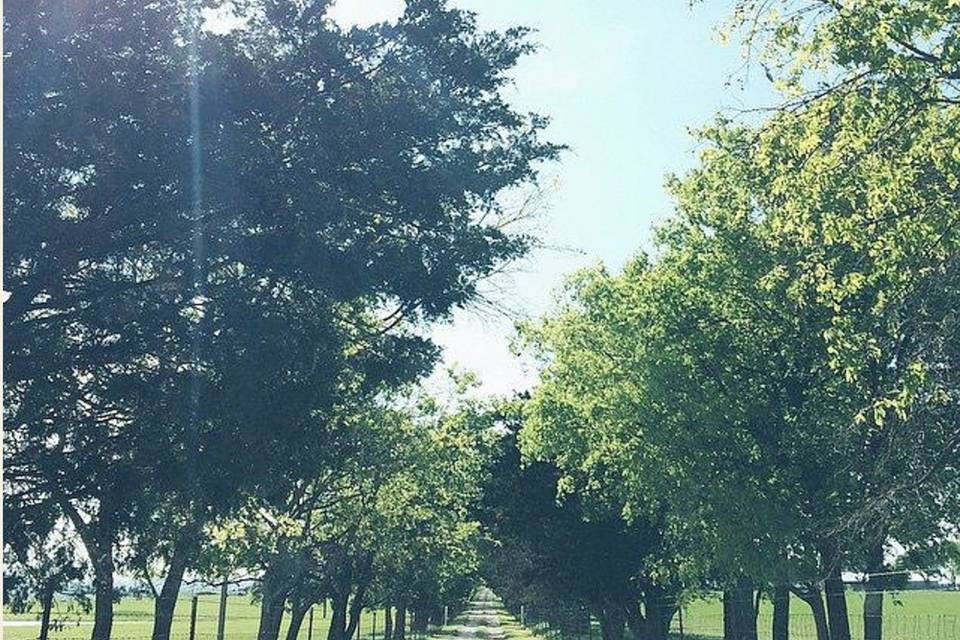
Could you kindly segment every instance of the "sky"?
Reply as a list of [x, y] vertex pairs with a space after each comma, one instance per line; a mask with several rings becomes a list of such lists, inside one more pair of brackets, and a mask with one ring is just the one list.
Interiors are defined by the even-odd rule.
[[[482, 28], [501, 30], [516, 25], [532, 27], [540, 49], [520, 62], [506, 96], [518, 109], [550, 116], [546, 138], [572, 147], [557, 164], [543, 168], [547, 197], [537, 227], [549, 249], [538, 251], [519, 265], [510, 276], [494, 284], [518, 317], [534, 318], [548, 311], [565, 277], [581, 267], [602, 263], [614, 271], [639, 250], [649, 249], [652, 227], [671, 213], [672, 205], [664, 187], [666, 175], [687, 170], [695, 163], [697, 144], [690, 131], [709, 122], [716, 114], [769, 105], [775, 98], [769, 83], [762, 73], [745, 74], [738, 46], [721, 44], [715, 31], [731, 9], [731, 0], [704, 0], [691, 7], [689, 0], [450, 0], [455, 5], [475, 12]], [[443, 347], [445, 364], [476, 371], [486, 394], [508, 394], [536, 384], [536, 370], [509, 350], [515, 321], [478, 308], [457, 311], [452, 322], [434, 328], [433, 337]], [[363, 24], [395, 18], [402, 10], [403, 0], [338, 0], [328, 14], [340, 24]]]

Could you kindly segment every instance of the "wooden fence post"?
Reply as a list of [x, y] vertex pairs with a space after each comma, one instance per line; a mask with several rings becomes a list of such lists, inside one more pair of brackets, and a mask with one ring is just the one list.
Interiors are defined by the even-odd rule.
[[218, 617], [217, 640], [224, 640], [225, 636], [225, 628], [226, 612], [228, 593], [228, 578], [224, 577], [221, 586]]
[[190, 621], [189, 634], [189, 640], [195, 640], [196, 634], [196, 622], [197, 614], [198, 596], [194, 595], [192, 598], [191, 607]]

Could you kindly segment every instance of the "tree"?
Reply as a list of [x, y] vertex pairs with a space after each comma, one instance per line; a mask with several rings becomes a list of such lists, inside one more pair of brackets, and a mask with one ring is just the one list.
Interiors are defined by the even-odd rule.
[[[544, 383], [535, 395], [527, 437], [531, 451], [558, 462], [570, 477], [602, 477], [610, 467], [624, 471], [627, 496], [671, 498], [670, 505], [701, 505], [686, 520], [706, 524], [700, 538], [720, 563], [766, 581], [793, 583], [817, 611], [820, 597], [801, 584], [825, 579], [830, 636], [839, 640], [850, 636], [840, 574], [845, 567], [883, 574], [884, 545], [894, 539], [908, 546], [946, 537], [957, 515], [955, 459], [960, 441], [956, 427], [956, 372], [957, 190], [955, 71], [956, 9], [944, 3], [904, 2], [739, 2], [733, 20], [787, 94], [784, 104], [754, 129], [723, 120], [703, 131], [700, 167], [669, 184], [678, 204], [677, 217], [660, 231], [656, 259], [640, 257], [615, 276], [596, 269], [574, 280], [560, 309], [531, 333], [545, 355]], [[865, 636], [878, 639], [881, 599], [869, 596]]]
[[[407, 395], [386, 394], [359, 404], [351, 401], [339, 416], [338, 448], [329, 454], [339, 464], [318, 466], [315, 477], [302, 479], [285, 494], [253, 499], [233, 518], [223, 522], [215, 533], [212, 567], [220, 566], [219, 571], [243, 569], [260, 577], [261, 616], [258, 638], [276, 640], [285, 607], [289, 604], [292, 614], [287, 637], [295, 637], [304, 613], [321, 598], [330, 598], [332, 608], [328, 640], [341, 640], [354, 636], [362, 609], [372, 603], [397, 608], [398, 622], [409, 610], [418, 624], [424, 624], [431, 611], [453, 594], [465, 595], [476, 567], [477, 524], [468, 518], [468, 506], [478, 495], [480, 441], [486, 424], [475, 420], [469, 403], [451, 411], [427, 397], [415, 402]], [[399, 640], [406, 629], [399, 623], [393, 633]]]
[[[952, 335], [947, 298], [953, 296], [951, 249], [957, 238], [946, 229], [927, 237], [928, 222], [911, 212], [885, 230], [880, 219], [873, 228], [905, 260], [894, 270], [879, 257], [877, 245], [841, 235], [849, 223], [817, 204], [815, 193], [830, 188], [849, 195], [860, 192], [876, 178], [876, 164], [866, 176], [848, 162], [828, 173], [816, 149], [799, 167], [767, 162], [800, 142], [769, 125], [759, 136], [746, 129], [723, 125], [709, 132], [701, 167], [673, 185], [681, 209], [677, 218], [660, 232], [661, 252], [655, 264], [640, 258], [615, 277], [599, 271], [583, 274], [571, 287], [570, 302], [533, 335], [551, 356], [546, 381], [534, 398], [529, 443], [540, 454], [562, 460], [573, 475], [601, 473], [611, 464], [625, 472], [630, 494], [669, 496], [672, 505], [703, 504], [689, 518], [720, 530], [720, 560], [776, 581], [780, 572], [826, 580], [831, 636], [845, 637], [846, 616], [839, 571], [869, 559], [890, 537], [908, 543], [942, 535], [957, 506], [942, 502], [957, 480], [945, 458], [956, 448], [956, 431], [948, 398], [957, 384], [941, 370], [955, 355], [938, 345]], [[908, 328], [942, 317], [946, 333], [931, 342]], [[916, 185], [893, 185], [891, 196], [913, 201]], [[789, 550], [790, 557], [807, 559], [792, 570], [775, 561]], [[920, 442], [901, 441], [909, 429], [922, 429]], [[922, 234], [924, 242], [897, 244], [912, 232]], [[937, 224], [955, 212], [940, 210]]]
[[41, 613], [39, 640], [48, 639], [55, 597], [59, 594], [71, 594], [81, 606], [88, 604], [79, 583], [84, 576], [84, 568], [78, 559], [74, 542], [67, 524], [59, 521], [57, 515], [50, 505], [33, 503], [28, 496], [4, 493], [4, 604], [16, 612], [26, 611], [34, 601], [39, 604]]
[[[431, 0], [411, 2], [399, 23], [344, 32], [324, 18], [327, 1], [236, 3], [247, 24], [227, 34], [212, 31], [199, 4], [111, 1], [82, 9], [51, 3], [5, 12], [5, 208], [5, 415], [10, 434], [4, 450], [12, 483], [58, 505], [74, 524], [92, 560], [96, 589], [94, 639], [111, 635], [115, 542], [151, 518], [150, 486], [172, 490], [178, 521], [200, 523], [236, 507], [238, 495], [277, 483], [248, 471], [283, 468], [289, 477], [316, 452], [303, 446], [331, 409], [347, 371], [357, 367], [367, 381], [415, 378], [436, 355], [432, 345], [402, 326], [441, 317], [474, 297], [477, 281], [525, 252], [529, 239], [513, 231], [496, 198], [502, 190], [535, 181], [538, 162], [555, 158], [560, 149], [539, 139], [546, 120], [516, 113], [500, 96], [510, 67], [531, 48], [524, 30], [482, 34], [472, 16]], [[170, 590], [157, 604], [170, 608], [185, 560], [170, 559]], [[224, 443], [233, 444], [215, 462], [208, 458]]]
[[522, 460], [517, 438], [522, 402], [516, 401], [501, 405], [502, 433], [497, 441], [484, 500], [484, 519], [494, 546], [489, 552], [487, 580], [511, 606], [525, 605], [528, 611], [539, 611], [549, 622], [576, 630], [583, 621], [578, 614], [584, 609], [599, 620], [605, 640], [622, 639], [625, 623], [636, 638], [659, 640], [666, 638], [670, 622], [676, 610], [679, 586], [673, 560], [679, 555], [664, 518], [653, 516], [624, 521], [619, 508], [590, 497], [590, 492], [575, 493], [560, 486], [561, 472], [550, 463]]

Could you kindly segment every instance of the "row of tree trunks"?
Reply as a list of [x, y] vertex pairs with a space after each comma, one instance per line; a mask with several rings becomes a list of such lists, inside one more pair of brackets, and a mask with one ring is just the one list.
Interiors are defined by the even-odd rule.
[[[825, 608], [823, 594], [819, 588], [807, 586], [791, 588], [785, 585], [778, 586], [774, 589], [772, 636], [773, 640], [789, 640], [790, 591], [794, 593], [810, 607], [815, 624], [817, 640], [834, 640], [838, 637], [850, 640], [844, 588], [838, 576], [831, 576], [827, 582], [827, 604]], [[738, 585], [738, 589], [724, 591], [724, 640], [757, 640], [756, 616], [757, 609], [752, 590]], [[881, 640], [878, 628], [877, 635], [865, 640]], [[865, 626], [868, 619], [865, 609]], [[870, 618], [871, 624], [877, 620]]]
[[[384, 629], [382, 637], [386, 640], [405, 640], [406, 630], [407, 606], [401, 602], [396, 607], [394, 612], [394, 606], [392, 602], [385, 603], [384, 608]], [[426, 622], [423, 622], [425, 628], [419, 629], [420, 620], [428, 621], [429, 616], [424, 612], [421, 614], [413, 615], [414, 619], [410, 626], [415, 630], [426, 631]]]
[[632, 640], [667, 640], [671, 621], [677, 610], [676, 600], [677, 590], [650, 584], [645, 584], [641, 601], [633, 601], [626, 605], [621, 602], [607, 602], [592, 609], [591, 613], [599, 620], [603, 640], [623, 640], [625, 627], [629, 629]]

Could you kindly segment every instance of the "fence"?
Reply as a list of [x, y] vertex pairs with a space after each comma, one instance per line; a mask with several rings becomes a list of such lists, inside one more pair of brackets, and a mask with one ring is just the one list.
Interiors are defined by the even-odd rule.
[[[960, 592], [929, 592], [936, 601], [918, 599], [925, 594], [890, 594], [885, 606], [882, 621], [882, 640], [960, 640]], [[590, 617], [585, 610], [573, 607], [535, 607], [521, 605], [510, 607], [511, 613], [523, 624], [540, 636], [552, 640], [598, 640], [602, 637], [598, 622]], [[674, 640], [722, 639], [724, 632], [722, 609], [718, 600], [701, 600], [689, 604], [672, 617], [670, 631]], [[790, 640], [817, 640], [816, 624], [813, 615], [805, 611], [808, 606], [798, 600], [791, 603], [788, 630]], [[851, 640], [863, 640], [863, 606], [862, 593], [850, 592], [847, 597]], [[757, 617], [758, 640], [772, 640], [773, 617], [768, 602], [764, 601]], [[634, 640], [629, 631], [625, 629], [625, 640]], [[906, 605], [898, 604], [900, 597], [908, 601]], [[910, 609], [922, 611], [913, 614]]]
[[[896, 614], [883, 616], [882, 635], [884, 640], [960, 640], [960, 612], [956, 613], [924, 614]], [[721, 614], [709, 615], [684, 613], [682, 624], [683, 635], [690, 638], [723, 638], [723, 618]], [[816, 628], [813, 616], [809, 614], [789, 614], [789, 639], [794, 640], [817, 640]], [[772, 615], [762, 613], [757, 616], [758, 640], [772, 640]], [[863, 624], [862, 617], [850, 616], [851, 640], [863, 640]], [[679, 638], [681, 634], [680, 616], [674, 616], [671, 625], [671, 632]]]
[[[173, 618], [171, 640], [220, 640], [220, 595], [206, 593], [178, 599]], [[111, 640], [150, 640], [153, 623], [153, 599], [124, 598], [115, 608]], [[226, 599], [222, 640], [256, 640], [260, 619], [260, 607], [249, 596], [231, 595]], [[83, 615], [73, 612], [53, 611], [50, 640], [89, 640], [92, 622], [90, 615]], [[304, 619], [296, 640], [326, 640], [330, 625], [330, 612], [327, 602], [314, 606]], [[350, 640], [384, 640], [385, 616], [382, 610], [364, 609], [355, 634]], [[39, 621], [21, 621], [17, 627], [5, 627], [3, 637], [21, 640], [34, 640], [39, 632]], [[421, 640], [428, 634], [417, 630], [413, 625], [414, 615], [408, 611], [406, 621], [406, 640]], [[288, 612], [284, 616], [279, 636], [280, 640], [285, 640], [289, 618]]]

